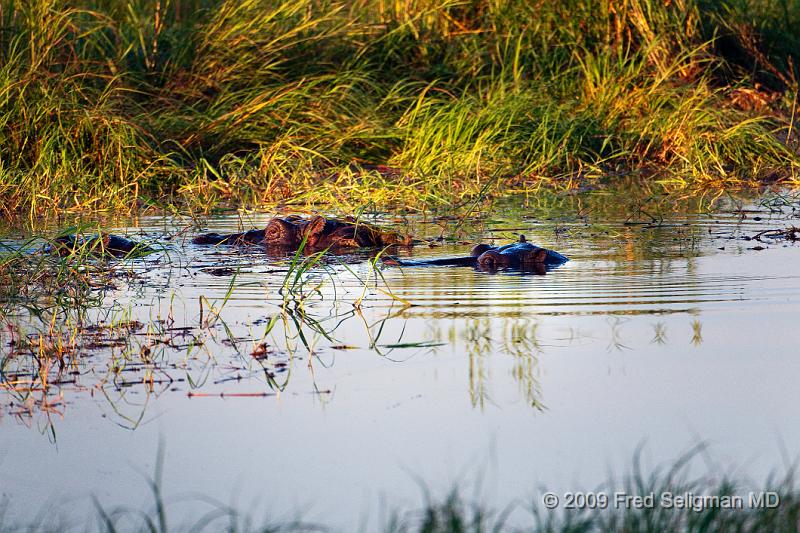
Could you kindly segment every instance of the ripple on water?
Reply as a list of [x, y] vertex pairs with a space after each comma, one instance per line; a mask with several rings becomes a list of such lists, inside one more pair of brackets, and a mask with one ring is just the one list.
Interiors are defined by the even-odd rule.
[[800, 276], [770, 275], [761, 273], [721, 275], [713, 272], [695, 272], [685, 268], [676, 268], [669, 272], [655, 272], [646, 266], [636, 265], [621, 268], [604, 262], [588, 261], [579, 264], [575, 262], [542, 276], [498, 273], [488, 274], [465, 269], [442, 268], [418, 269], [411, 274], [407, 268], [404, 275], [394, 273], [386, 279], [397, 295], [417, 305], [416, 313], [425, 314], [425, 307], [437, 314], [449, 310], [454, 314], [486, 314], [504, 313], [504, 309], [525, 307], [525, 314], [671, 313], [707, 308], [719, 308], [727, 305], [740, 306], [745, 302], [762, 303], [800, 297]]
[[[775, 268], [780, 262], [746, 249], [752, 244], [737, 238], [789, 222], [776, 217], [742, 218], [740, 213], [721, 213], [713, 215], [685, 216], [661, 225], [627, 225], [617, 220], [591, 227], [574, 223], [572, 236], [555, 239], [550, 225], [538, 223], [525, 230], [532, 240], [559, 249], [572, 258], [571, 262], [543, 276], [508, 273], [489, 274], [458, 267], [382, 269], [383, 278], [391, 293], [415, 305], [406, 312], [417, 316], [497, 316], [511, 314], [622, 314], [671, 313], [770, 304], [800, 297], [800, 278], [792, 272]], [[232, 275], [214, 276], [207, 270], [226, 267], [237, 271], [230, 305], [260, 307], [280, 302], [280, 289], [287, 271], [287, 260], [270, 259], [258, 251], [216, 250], [179, 244], [174, 246], [179, 261], [187, 267], [170, 281], [191, 297], [204, 293], [223, 294], [231, 287]], [[316, 279], [328, 278], [320, 290], [329, 303], [341, 295], [358, 293], [371, 270], [364, 264], [348, 266], [356, 275], [332, 260], [328, 272], [314, 271], [309, 274]], [[432, 249], [420, 248], [400, 254], [418, 257], [454, 256], [468, 253], [470, 246], [450, 246]], [[212, 219], [208, 228], [215, 231], [236, 231], [242, 224], [236, 216]], [[382, 292], [371, 291], [370, 303], [378, 307], [391, 305], [392, 297]], [[255, 217], [245, 225], [263, 226], [268, 216]], [[797, 246], [787, 251], [796, 256]]]

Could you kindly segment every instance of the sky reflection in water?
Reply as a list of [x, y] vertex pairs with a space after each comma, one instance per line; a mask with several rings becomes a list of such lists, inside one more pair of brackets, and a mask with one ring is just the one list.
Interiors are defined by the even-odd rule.
[[[91, 322], [137, 322], [110, 347], [83, 350], [68, 379], [44, 402], [34, 396], [25, 403], [3, 392], [0, 425], [0, 492], [9, 497], [13, 516], [31, 503], [78, 498], [65, 514], [90, 507], [89, 493], [110, 504], [148, 502], [147, 488], [140, 474], [152, 472], [159, 437], [166, 443], [165, 490], [168, 494], [200, 493], [246, 508], [304, 512], [305, 517], [348, 528], [369, 511], [374, 520], [381, 492], [395, 505], [418, 503], [420, 492], [411, 475], [420, 475], [436, 492], [481, 477], [483, 498], [501, 503], [535, 494], [538, 488], [593, 488], [607, 478], [608, 468], [627, 466], [636, 447], [643, 443], [650, 464], [672, 459], [702, 438], [710, 444], [719, 467], [759, 478], [782, 465], [781, 447], [795, 458], [800, 450], [800, 431], [795, 423], [799, 376], [797, 314], [800, 305], [800, 275], [796, 268], [800, 245], [776, 239], [757, 252], [743, 236], [798, 223], [790, 207], [775, 213], [756, 205], [757, 214], [727, 210], [713, 215], [675, 214], [657, 222], [583, 207], [554, 213], [537, 208], [497, 210], [508, 217], [463, 230], [512, 239], [521, 230], [530, 241], [561, 251], [573, 260], [544, 276], [480, 272], [467, 268], [384, 268], [379, 276], [363, 261], [344, 265], [334, 259], [304, 275], [302, 288], [286, 301], [281, 293], [287, 261], [271, 259], [256, 250], [207, 249], [172, 240], [168, 252], [123, 266], [137, 275], [106, 294], [106, 310], [90, 310]], [[141, 219], [136, 230], [156, 239], [181, 227], [158, 219]], [[415, 258], [467, 254], [469, 244], [413, 249]], [[35, 367], [18, 355], [3, 370], [19, 379]], [[236, 230], [239, 219], [221, 216], [208, 222], [211, 230]], [[411, 221], [416, 235], [436, 236], [440, 226]], [[21, 335], [43, 327], [18, 317], [9, 317]], [[236, 277], [210, 275], [208, 268], [238, 268]]]

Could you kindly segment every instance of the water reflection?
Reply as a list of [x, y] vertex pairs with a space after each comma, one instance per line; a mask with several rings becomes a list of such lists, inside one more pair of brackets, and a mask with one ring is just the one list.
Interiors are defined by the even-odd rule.
[[653, 337], [651, 343], [662, 345], [665, 345], [667, 342], [667, 328], [663, 322], [658, 322], [652, 325], [653, 329]]
[[[652, 347], [685, 345], [687, 340], [675, 332], [679, 320], [691, 319], [689, 345], [702, 346], [705, 314], [723, 313], [742, 305], [771, 305], [800, 296], [799, 276], [782, 261], [764, 262], [753, 256], [743, 235], [762, 231], [791, 216], [781, 212], [759, 222], [742, 216], [741, 210], [710, 215], [671, 214], [641, 206], [623, 216], [590, 220], [586, 206], [577, 205], [568, 217], [532, 220], [517, 210], [486, 225], [483, 240], [525, 232], [532, 241], [565, 252], [573, 261], [541, 277], [514, 272], [490, 274], [466, 267], [384, 268], [362, 255], [336, 258], [307, 257], [298, 265], [291, 256], [269, 257], [257, 249], [208, 250], [177, 241], [158, 256], [114, 265], [102, 285], [88, 287], [86, 295], [67, 293], [70, 302], [81, 296], [81, 305], [49, 305], [65, 295], [55, 293], [52, 301], [32, 308], [5, 300], [0, 318], [0, 413], [54, 436], [54, 422], [68, 414], [70, 404], [90, 400], [103, 406], [105, 416], [125, 429], [135, 429], [147, 420], [149, 407], [175, 396], [210, 397], [279, 397], [287, 394], [314, 395], [321, 402], [335, 402], [337, 389], [350, 373], [367, 372], [392, 364], [438, 368], [448, 356], [458, 361], [472, 409], [489, 410], [513, 386], [517, 397], [537, 413], [547, 411], [547, 377], [540, 368], [543, 355], [568, 354], [573, 347], [600, 346], [599, 353], [624, 353]], [[445, 245], [402, 252], [405, 257], [441, 257], [467, 254], [470, 244]], [[165, 228], [162, 220], [141, 220], [146, 235], [178, 234], [179, 228]], [[212, 219], [211, 229], [233, 230], [233, 219]], [[435, 224], [417, 221], [420, 232], [434, 231]]]
[[691, 341], [693, 345], [698, 346], [703, 343], [702, 330], [702, 324], [698, 319], [694, 319], [692, 323], [692, 330], [693, 332]]
[[505, 321], [502, 337], [501, 353], [507, 354], [513, 358], [513, 363], [511, 374], [518, 384], [519, 388], [526, 402], [533, 408], [541, 411], [544, 407], [542, 400], [542, 391], [538, 367], [538, 356], [545, 351], [538, 338], [538, 332], [539, 322], [535, 320], [522, 319]]

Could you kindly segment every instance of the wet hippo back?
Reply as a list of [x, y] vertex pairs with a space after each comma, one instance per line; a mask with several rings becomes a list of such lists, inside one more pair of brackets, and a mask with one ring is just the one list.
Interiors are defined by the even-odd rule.
[[403, 260], [392, 257], [385, 258], [384, 262], [394, 265], [405, 266], [473, 266], [483, 271], [492, 272], [506, 268], [518, 269], [543, 274], [547, 271], [548, 267], [554, 267], [567, 262], [568, 258], [557, 252], [534, 245], [528, 242], [523, 234], [518, 242], [498, 247], [487, 244], [479, 244], [473, 247], [470, 256], [464, 257], [439, 258], [415, 260]]
[[98, 256], [112, 256], [121, 258], [131, 255], [146, 255], [154, 250], [148, 246], [115, 234], [101, 233], [96, 235], [65, 235], [55, 238], [51, 246], [46, 247], [46, 251], [58, 253], [60, 255], [67, 255], [78, 252], [83, 252]]
[[241, 244], [260, 244], [264, 241], [265, 235], [265, 230], [250, 230], [245, 232], [230, 234], [208, 233], [200, 235], [192, 239], [192, 244], [209, 245], [213, 245], [224, 244], [228, 245]]

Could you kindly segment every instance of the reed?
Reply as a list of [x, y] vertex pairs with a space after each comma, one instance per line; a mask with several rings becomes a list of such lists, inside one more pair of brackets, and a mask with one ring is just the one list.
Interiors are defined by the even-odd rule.
[[220, 205], [253, 208], [283, 204], [329, 204], [346, 211], [365, 205], [419, 209], [460, 204], [486, 196], [547, 187], [564, 188], [606, 183], [631, 174], [669, 189], [733, 188], [779, 180], [798, 182], [797, 68], [800, 46], [792, 21], [800, 21], [798, 0], [625, 0], [571, 0], [563, 2], [460, 0], [355, 0], [123, 0], [0, 0], [0, 210], [7, 219], [26, 214], [33, 219], [56, 209], [80, 211], [131, 211], [149, 207], [207, 211]]

